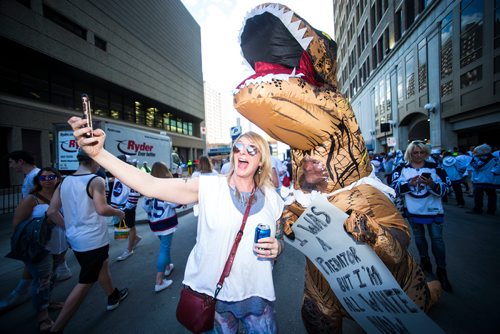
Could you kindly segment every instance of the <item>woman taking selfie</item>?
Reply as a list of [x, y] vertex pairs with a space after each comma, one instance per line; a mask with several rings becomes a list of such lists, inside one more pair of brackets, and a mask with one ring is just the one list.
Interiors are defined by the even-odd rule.
[[[251, 204], [247, 222], [230, 273], [217, 297], [215, 320], [215, 331], [224, 333], [237, 332], [240, 321], [248, 332], [277, 333], [274, 305], [275, 295], [272, 274], [274, 259], [281, 253], [283, 246], [281, 228], [278, 223], [283, 207], [283, 202], [270, 182], [271, 172], [271, 159], [267, 142], [258, 134], [251, 132], [241, 135], [234, 143], [230, 157], [231, 165], [228, 176], [210, 175], [187, 179], [163, 178], [156, 178], [120, 161], [103, 148], [105, 137], [103, 130], [94, 130], [94, 137], [88, 138], [84, 135], [90, 131], [86, 121], [74, 116], [69, 121], [79, 145], [96, 161], [123, 182], [145, 196], [180, 204], [199, 203], [199, 211], [196, 243], [188, 258], [183, 283], [193, 290], [213, 296], [217, 284], [241, 224], [247, 205]], [[268, 224], [270, 231], [270, 237], [264, 237], [254, 244], [254, 234], [258, 224]]]

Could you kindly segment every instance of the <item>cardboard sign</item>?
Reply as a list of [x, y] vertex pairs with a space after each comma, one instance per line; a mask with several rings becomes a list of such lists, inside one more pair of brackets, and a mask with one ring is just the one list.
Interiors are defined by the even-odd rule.
[[303, 213], [292, 227], [295, 234], [295, 240], [292, 241], [285, 237], [286, 241], [309, 258], [321, 272], [329, 283], [332, 289], [346, 310], [363, 329], [368, 333], [444, 333], [444, 331], [416, 306], [401, 288], [390, 272], [372, 249], [365, 244], [354, 241], [350, 235], [345, 232], [343, 225], [348, 216], [338, 208], [328, 202], [324, 196], [318, 196], [307, 210]]

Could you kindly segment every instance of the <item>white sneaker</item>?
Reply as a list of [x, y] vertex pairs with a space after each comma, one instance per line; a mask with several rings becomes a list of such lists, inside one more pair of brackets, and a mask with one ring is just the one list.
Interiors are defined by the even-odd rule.
[[68, 279], [72, 277], [72, 273], [68, 266], [67, 265], [66, 261], [62, 263], [56, 268], [55, 273], [56, 281], [62, 281]]
[[166, 269], [164, 273], [165, 276], [169, 276], [173, 270], [174, 268], [174, 264], [172, 263], [168, 265], [167, 265]]
[[125, 260], [132, 255], [133, 255], [134, 251], [133, 250], [129, 252], [127, 248], [122, 254], [123, 255], [118, 256], [117, 259], [118, 261], [122, 261]]
[[159, 292], [169, 287], [173, 282], [172, 280], [166, 280], [164, 279], [161, 284], [155, 284], [155, 292]]

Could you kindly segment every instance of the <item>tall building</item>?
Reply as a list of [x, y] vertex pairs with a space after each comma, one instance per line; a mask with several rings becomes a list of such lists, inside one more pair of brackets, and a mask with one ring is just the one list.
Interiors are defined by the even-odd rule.
[[229, 108], [234, 109], [232, 105], [228, 105], [228, 102], [224, 100], [223, 96], [220, 91], [207, 82], [204, 83], [205, 105], [205, 113], [206, 117], [205, 121], [206, 129], [206, 137], [207, 147], [213, 147], [226, 146], [231, 142], [230, 129], [235, 124], [231, 124], [231, 120], [227, 115]]
[[[54, 138], [56, 129], [67, 127], [66, 121], [70, 116], [82, 114], [81, 93], [87, 93], [91, 99], [95, 122], [105, 122], [155, 133], [165, 133], [171, 137], [173, 146], [184, 161], [197, 157], [204, 149], [200, 133], [200, 125], [204, 118], [204, 100], [201, 55], [201, 40], [200, 27], [179, 0], [114, 1], [106, 0], [1, 0], [0, 5], [0, 39], [2, 47], [0, 66], [0, 154], [21, 149], [33, 152], [39, 166], [53, 165], [55, 158]], [[4, 186], [19, 184], [20, 175], [11, 175], [6, 163], [1, 165], [0, 184]]]
[[393, 147], [404, 150], [410, 140], [425, 139], [435, 148], [450, 149], [457, 146], [464, 149], [486, 142], [494, 146], [500, 146], [500, 57], [500, 2], [479, 0], [394, 0], [334, 1], [334, 19], [336, 40], [338, 44], [338, 74], [339, 90], [349, 98], [358, 119], [368, 147], [376, 151], [384, 151]]

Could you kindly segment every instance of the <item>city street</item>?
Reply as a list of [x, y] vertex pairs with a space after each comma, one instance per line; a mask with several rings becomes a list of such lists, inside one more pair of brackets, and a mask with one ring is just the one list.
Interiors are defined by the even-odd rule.
[[[179, 296], [186, 259], [195, 241], [196, 231], [196, 219], [189, 209], [180, 219], [179, 227], [173, 238], [172, 255], [175, 268], [170, 278], [174, 280], [173, 285], [159, 293], [154, 293], [155, 263], [160, 241], [149, 231], [148, 224], [142, 223], [138, 225], [139, 233], [143, 238], [134, 255], [123, 262], [116, 262], [116, 258], [124, 249], [126, 241], [113, 239], [110, 250], [110, 267], [114, 283], [120, 288], [129, 287], [130, 296], [115, 311], [106, 311], [106, 297], [99, 286], [94, 286], [85, 301], [67, 327], [64, 333], [187, 333], [176, 320], [175, 311]], [[499, 333], [498, 311], [500, 266], [500, 228], [499, 211], [496, 216], [465, 214], [472, 206], [472, 198], [466, 196], [467, 208], [457, 208], [452, 197], [449, 205], [445, 205], [446, 215], [445, 240], [447, 248], [448, 274], [455, 290], [453, 294], [444, 293], [440, 302], [430, 311], [430, 317], [448, 333]], [[280, 333], [305, 333], [300, 314], [304, 268], [304, 257], [289, 245], [275, 266], [275, 285], [277, 293], [276, 307]], [[30, 301], [0, 316], [0, 328], [2, 333], [37, 333], [35, 314]], [[6, 296], [16, 284], [21, 275], [23, 263], [2, 257], [0, 267], [0, 297]], [[74, 275], [70, 280], [57, 283], [53, 291], [53, 300], [62, 301], [76, 283], [79, 266], [70, 250], [67, 259]], [[0, 217], [0, 254], [7, 254], [9, 247], [11, 215]], [[344, 326], [344, 333], [360, 333], [364, 332], [353, 321], [347, 321]], [[57, 311], [50, 311], [53, 318], [57, 317]], [[412, 253], [416, 255], [416, 249], [412, 243]]]

